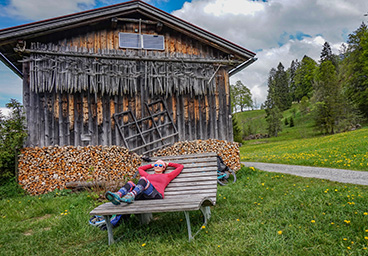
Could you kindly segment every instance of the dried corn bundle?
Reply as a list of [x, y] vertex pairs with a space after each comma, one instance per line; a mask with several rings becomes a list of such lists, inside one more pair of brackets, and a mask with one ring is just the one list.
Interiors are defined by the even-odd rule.
[[190, 154], [210, 152], [214, 152], [221, 156], [226, 165], [230, 168], [234, 170], [240, 170], [240, 159], [239, 144], [235, 142], [230, 142], [222, 140], [209, 139], [207, 140], [183, 141], [176, 143], [172, 146], [159, 150], [152, 155], [155, 156], [162, 156], [177, 155]]
[[141, 164], [141, 158], [136, 154], [123, 147], [113, 146], [87, 146], [83, 147], [63, 146], [51, 146], [42, 148], [24, 148], [21, 152], [18, 165], [19, 175], [19, 183], [29, 194], [34, 195], [50, 192], [56, 189], [64, 189], [67, 182], [80, 181], [119, 181], [125, 176], [132, 176]]

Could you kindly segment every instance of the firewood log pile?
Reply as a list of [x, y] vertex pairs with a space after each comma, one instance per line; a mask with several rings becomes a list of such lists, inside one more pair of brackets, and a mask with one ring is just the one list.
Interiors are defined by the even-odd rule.
[[171, 146], [157, 151], [152, 156], [160, 156], [177, 155], [190, 154], [210, 152], [214, 152], [218, 154], [223, 160], [226, 165], [233, 170], [236, 171], [240, 169], [240, 160], [239, 143], [213, 139], [206, 140], [184, 141], [178, 142]]
[[[50, 146], [41, 148], [39, 147], [22, 149], [21, 153], [18, 160], [18, 180], [20, 185], [31, 195], [37, 195], [47, 193], [57, 189], [61, 190], [66, 188], [66, 184], [75, 182], [79, 183], [94, 182], [123, 182], [127, 177], [131, 178], [142, 163], [141, 156], [123, 147], [117, 146], [87, 146], [83, 147], [65, 146]], [[208, 140], [201, 140], [177, 142], [172, 146], [159, 150], [153, 154], [154, 157], [174, 155], [190, 154], [210, 152], [215, 152], [221, 156], [227, 166], [234, 170], [238, 170], [240, 167], [239, 143], [210, 139]]]
[[53, 191], [56, 189], [66, 189], [66, 182], [115, 181], [123, 180], [125, 176], [133, 176], [137, 169], [141, 164], [141, 160], [140, 156], [123, 147], [115, 146], [87, 146], [83, 147], [65, 146], [50, 146], [41, 148], [37, 147], [33, 148], [24, 148], [21, 152], [18, 162], [18, 179], [21, 186], [31, 195], [37, 195]]

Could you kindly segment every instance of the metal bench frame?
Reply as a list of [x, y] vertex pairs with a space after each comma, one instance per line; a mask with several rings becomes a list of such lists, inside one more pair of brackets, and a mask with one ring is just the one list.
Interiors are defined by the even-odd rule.
[[[205, 153], [203, 154], [197, 154], [176, 156], [160, 157], [164, 161], [179, 163], [184, 165], [183, 171], [169, 184], [165, 190], [165, 198], [156, 200], [137, 200], [130, 204], [121, 204], [117, 206], [110, 203], [105, 203], [97, 207], [89, 213], [92, 215], [103, 215], [107, 223], [108, 239], [109, 245], [115, 242], [113, 234], [113, 229], [110, 220], [113, 215], [135, 214], [139, 216], [141, 223], [145, 224], [149, 223], [152, 218], [152, 213], [165, 212], [184, 212], [187, 225], [189, 242], [202, 230], [202, 226], [207, 224], [211, 216], [210, 206], [216, 205], [217, 185], [217, 157], [216, 153]], [[204, 221], [201, 227], [196, 233], [192, 233], [191, 225], [189, 215], [189, 211], [201, 210], [204, 218]], [[153, 161], [157, 160], [158, 158], [152, 158]], [[171, 171], [168, 168], [167, 172]]]

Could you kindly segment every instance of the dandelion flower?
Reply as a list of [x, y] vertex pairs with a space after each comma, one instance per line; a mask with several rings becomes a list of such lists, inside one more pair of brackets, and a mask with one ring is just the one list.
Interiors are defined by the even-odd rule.
[[205, 225], [204, 225], [200, 228], [205, 229]]
[[311, 223], [315, 223], [315, 220], [311, 220]]
[[281, 231], [278, 231], [279, 236], [280, 235], [284, 232], [280, 230]]
[[146, 246], [146, 243], [144, 243], [143, 242], [142, 247]]
[[364, 212], [364, 215], [368, 215], [368, 213], [366, 212]]

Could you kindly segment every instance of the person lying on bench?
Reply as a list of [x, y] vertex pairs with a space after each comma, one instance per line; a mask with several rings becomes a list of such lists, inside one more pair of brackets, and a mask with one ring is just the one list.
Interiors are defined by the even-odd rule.
[[[153, 164], [151, 164], [139, 167], [138, 170], [141, 177], [136, 185], [131, 181], [127, 182], [119, 191], [115, 193], [108, 191], [105, 195], [108, 200], [111, 201], [114, 205], [118, 205], [122, 202], [130, 204], [136, 199], [164, 199], [164, 191], [168, 184], [182, 171], [184, 166], [182, 164], [172, 163], [166, 163], [162, 160], [158, 160]], [[164, 173], [167, 167], [173, 167], [176, 169], [168, 173]], [[145, 171], [152, 168], [154, 169], [154, 174], [149, 174]]]

